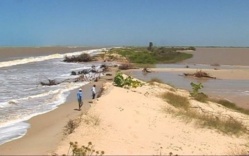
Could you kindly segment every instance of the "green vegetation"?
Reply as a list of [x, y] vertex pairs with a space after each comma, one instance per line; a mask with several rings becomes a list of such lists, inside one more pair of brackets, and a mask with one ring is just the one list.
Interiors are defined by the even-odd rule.
[[193, 98], [194, 97], [195, 100], [202, 102], [206, 102], [208, 100], [208, 96], [205, 94], [201, 92], [198, 91], [204, 87], [202, 84], [203, 83], [196, 84], [192, 82], [190, 84], [192, 87], [192, 92], [190, 92], [190, 94]]
[[225, 107], [232, 109], [245, 114], [249, 115], [249, 110], [247, 109], [246, 109], [236, 106], [236, 104], [226, 100], [220, 99], [222, 100], [213, 100], [211, 99], [210, 101], [218, 103], [224, 106]]
[[[191, 121], [195, 118], [195, 124], [202, 127], [214, 128], [226, 134], [240, 134], [240, 132], [248, 132], [248, 131], [245, 125], [241, 122], [237, 120], [232, 117], [222, 116], [222, 114], [216, 115], [215, 116], [212, 112], [206, 111], [202, 109], [197, 107], [196, 109], [200, 109], [201, 112], [192, 109], [196, 107], [191, 107], [191, 106], [187, 98], [171, 93], [165, 92], [167, 93], [162, 94], [162, 98], [170, 104], [177, 108], [179, 108], [179, 110], [175, 110], [167, 107], [163, 107], [163, 110], [168, 113], [174, 114], [177, 116], [181, 117], [186, 121]], [[225, 105], [229, 105], [230, 108], [232, 104], [227, 104]], [[200, 95], [199, 91], [197, 95]]]
[[94, 156], [92, 155], [100, 156], [104, 155], [105, 152], [103, 151], [99, 151], [95, 150], [93, 145], [90, 141], [87, 146], [78, 146], [78, 142], [70, 142], [69, 150], [68, 151], [67, 155], [78, 156]]
[[83, 53], [77, 56], [74, 55], [70, 57], [69, 56], [65, 56], [64, 60], [62, 61], [67, 62], [88, 62], [93, 61], [93, 59], [90, 55], [86, 53]]
[[116, 86], [121, 87], [132, 87], [134, 88], [139, 87], [143, 85], [140, 81], [136, 80], [135, 80], [129, 76], [126, 78], [125, 79], [122, 73], [118, 72], [114, 78], [114, 82]]
[[160, 47], [161, 48], [156, 47], [152, 47], [153, 45], [153, 43], [151, 43], [148, 48], [143, 47], [139, 47], [119, 48], [115, 48], [110, 50], [109, 53], [116, 53], [121, 55], [127, 58], [131, 63], [144, 64], [166, 63], [173, 63], [185, 60], [192, 57], [192, 54], [190, 54], [179, 52], [179, 50], [185, 50], [188, 48], [178, 48], [170, 47], [172, 48]]
[[196, 119], [197, 121], [194, 123], [196, 124], [203, 127], [214, 128], [226, 134], [238, 134], [241, 132], [246, 132], [247, 130], [247, 128], [239, 121], [232, 118], [222, 119], [219, 118], [219, 117], [212, 115], [214, 114], [201, 113], [191, 110], [193, 111], [179, 111], [176, 115], [183, 116], [185, 120], [187, 119], [191, 121], [192, 119]]
[[188, 110], [188, 109], [190, 105], [190, 104], [187, 98], [185, 97], [180, 96], [172, 93], [163, 93], [162, 96], [163, 99], [167, 101], [167, 102], [175, 107], [185, 109], [183, 110]]

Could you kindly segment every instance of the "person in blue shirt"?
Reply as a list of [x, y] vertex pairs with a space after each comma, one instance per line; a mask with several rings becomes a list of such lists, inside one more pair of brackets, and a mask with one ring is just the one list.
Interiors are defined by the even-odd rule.
[[82, 107], [83, 103], [83, 96], [82, 89], [78, 89], [80, 90], [77, 92], [77, 98], [79, 106], [79, 111], [81, 107]]

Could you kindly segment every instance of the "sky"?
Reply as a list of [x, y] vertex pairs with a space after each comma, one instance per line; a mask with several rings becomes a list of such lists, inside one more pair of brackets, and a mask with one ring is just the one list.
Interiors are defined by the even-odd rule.
[[249, 0], [0, 0], [0, 46], [92, 46], [121, 46], [125, 45], [136, 46], [141, 46], [148, 45], [150, 41], [157, 46], [236, 46], [249, 47]]

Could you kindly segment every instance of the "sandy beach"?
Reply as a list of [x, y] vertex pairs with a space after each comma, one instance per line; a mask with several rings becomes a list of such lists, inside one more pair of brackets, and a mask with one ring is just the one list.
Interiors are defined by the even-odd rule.
[[[95, 101], [94, 105], [87, 114], [83, 116], [83, 121], [79, 128], [76, 129], [75, 132], [67, 137], [60, 143], [58, 148], [55, 153], [62, 154], [67, 154], [69, 146], [69, 142], [73, 142], [77, 141], [79, 145], [87, 145], [88, 142], [92, 142], [96, 150], [104, 150], [106, 155], [133, 155], [137, 154], [146, 155], [168, 155], [171, 151], [173, 154], [184, 155], [196, 154], [194, 155], [226, 154], [248, 148], [248, 135], [244, 134], [239, 136], [233, 135], [225, 135], [214, 129], [202, 128], [195, 125], [194, 121], [190, 122], [186, 122], [183, 120], [166, 111], [172, 107], [160, 98], [160, 94], [164, 92], [170, 92], [170, 86], [157, 84], [155, 85], [146, 85], [140, 88], [134, 89], [126, 89], [115, 87], [110, 83], [105, 84], [106, 94], [97, 101]], [[221, 116], [224, 115], [230, 115], [237, 118], [239, 118], [249, 127], [249, 116], [232, 111], [213, 103], [205, 104], [190, 99], [193, 106], [198, 106], [206, 110], [211, 110]], [[189, 98], [189, 93], [183, 90], [179, 90], [174, 93]], [[92, 122], [98, 119], [98, 123]]]
[[[175, 109], [160, 97], [161, 93], [169, 92], [186, 97], [190, 102], [193, 107], [199, 107], [205, 110], [209, 111], [218, 116], [230, 116], [237, 119], [246, 126], [248, 131], [249, 125], [249, 116], [234, 111], [212, 102], [204, 103], [198, 102], [192, 99], [187, 91], [178, 89], [172, 92], [172, 87], [165, 84], [159, 84], [155, 83], [154, 85], [146, 84], [144, 86], [134, 89], [126, 89], [115, 87], [108, 79], [112, 77], [103, 76], [97, 84], [97, 92], [103, 84], [105, 89], [104, 95], [90, 103], [90, 88], [93, 83], [83, 86], [83, 92], [87, 93], [82, 111], [77, 111], [76, 90], [72, 91], [66, 102], [53, 111], [31, 118], [28, 122], [31, 126], [25, 136], [19, 139], [4, 144], [0, 146], [0, 155], [12, 155], [21, 154], [25, 155], [30, 154], [48, 155], [55, 153], [60, 155], [68, 153], [69, 143], [77, 141], [79, 145], [87, 145], [88, 142], [93, 142], [95, 150], [101, 150], [105, 151], [105, 155], [133, 155], [137, 154], [152, 155], [167, 155], [171, 152], [180, 155], [205, 155], [216, 154], [220, 155], [225, 154], [239, 154], [247, 152], [249, 148], [248, 133], [243, 133], [236, 135], [225, 134], [214, 128], [201, 127], [195, 124], [198, 120], [192, 120], [187, 122], [170, 111]], [[249, 80], [249, 69], [238, 69], [221, 69], [217, 70], [211, 69], [203, 69], [207, 72], [218, 79], [224, 79]], [[78, 118], [81, 116], [83, 120], [78, 128], [71, 134], [67, 136], [63, 136], [63, 129], [69, 120]], [[152, 72], [195, 72], [197, 69], [179, 68], [154, 68]], [[209, 64], [216, 63], [209, 60]]]

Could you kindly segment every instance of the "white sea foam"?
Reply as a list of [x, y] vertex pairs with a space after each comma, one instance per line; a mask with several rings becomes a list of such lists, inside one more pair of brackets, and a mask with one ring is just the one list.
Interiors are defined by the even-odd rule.
[[16, 123], [12, 125], [10, 125], [6, 127], [0, 128], [0, 145], [7, 142], [20, 138], [26, 134], [27, 130], [30, 126], [30, 124], [23, 122], [18, 122], [20, 123]]
[[93, 50], [89, 50], [73, 52], [69, 53], [61, 54], [54, 54], [46, 56], [31, 57], [20, 59], [10, 61], [0, 62], [0, 68], [4, 67], [8, 67], [11, 66], [24, 64], [28, 63], [37, 62], [53, 59], [65, 58], [63, 57], [65, 56], [80, 55], [81, 53], [96, 54], [101, 53], [103, 49], [95, 49]]
[[43, 61], [51, 59], [61, 58], [64, 57], [60, 54], [52, 54], [54, 55], [42, 56], [36, 57], [32, 57], [20, 59], [10, 61], [0, 62], [0, 67], [7, 67], [15, 65], [25, 64], [27, 63], [36, 62]]
[[11, 101], [15, 101], [16, 106], [17, 105], [23, 101], [37, 98], [41, 98], [45, 99], [47, 98], [42, 98], [49, 95], [53, 95], [53, 97], [46, 100], [46, 105], [48, 105], [52, 106], [52, 108], [43, 112], [38, 112], [24, 117], [25, 114], [21, 114], [20, 118], [18, 117], [20, 119], [9, 121], [5, 121], [1, 123], [0, 124], [0, 128], [3, 127], [8, 126], [14, 123], [20, 122], [21, 121], [25, 121], [29, 119], [34, 116], [48, 112], [52, 110], [58, 106], [59, 105], [65, 102], [67, 96], [69, 96], [66, 94], [69, 94], [69, 91], [79, 88], [80, 86], [88, 84], [88, 82], [83, 82], [79, 83], [72, 83], [64, 84], [64, 89], [58, 89], [53, 91], [49, 91], [49, 92], [36, 95], [25, 97], [26, 98], [14, 99], [12, 100], [7, 103], [3, 103], [2, 107], [11, 107], [12, 104], [10, 104]]
[[80, 87], [81, 86], [86, 84], [89, 82], [82, 82], [80, 83], [68, 84], [64, 84], [64, 89], [59, 89], [46, 93], [36, 95], [27, 97], [20, 99], [12, 100], [10, 101], [15, 101], [18, 105], [18, 101], [19, 101], [32, 98], [44, 97], [50, 94], [54, 94], [52, 98], [46, 100], [46, 105], [49, 106], [47, 109], [34, 113], [28, 115], [22, 114], [15, 120], [7, 121], [3, 121], [3, 123], [0, 123], [0, 145], [9, 141], [17, 139], [25, 135], [27, 131], [27, 130], [30, 126], [29, 124], [24, 121], [26, 121], [35, 116], [46, 113], [55, 109], [61, 104], [65, 102], [68, 95], [69, 95], [69, 91], [73, 90]]

